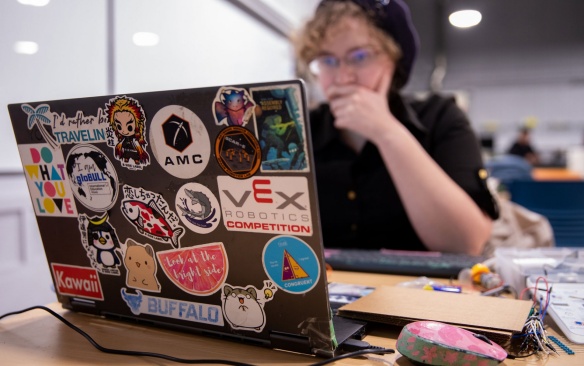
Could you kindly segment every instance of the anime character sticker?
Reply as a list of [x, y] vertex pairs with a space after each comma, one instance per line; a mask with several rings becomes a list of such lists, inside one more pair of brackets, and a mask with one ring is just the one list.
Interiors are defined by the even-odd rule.
[[79, 215], [79, 227], [81, 234], [82, 243], [86, 251], [92, 267], [102, 274], [113, 275], [120, 275], [119, 267], [121, 263], [120, 257], [121, 253], [121, 248], [118, 237], [114, 228], [108, 221], [109, 218], [106, 212], [102, 217], [97, 216], [89, 217], [84, 214]]
[[262, 151], [262, 171], [309, 171], [308, 165], [305, 127], [302, 106], [299, 102], [301, 97], [300, 90], [297, 85], [285, 85], [265, 87], [251, 88], [250, 92], [257, 104], [256, 113], [257, 135]]
[[108, 144], [115, 145], [114, 150], [115, 157], [122, 163], [122, 166], [132, 170], [141, 170], [145, 166], [150, 165], [150, 158], [146, 149], [147, 143], [145, 139], [146, 133], [146, 117], [143, 109], [137, 100], [124, 96], [112, 98], [106, 106], [106, 110], [110, 126], [117, 140], [117, 143], [112, 140], [108, 140]]
[[229, 87], [223, 87], [219, 89], [213, 104], [213, 113], [215, 117], [217, 125], [234, 126], [245, 126], [253, 116], [254, 110], [256, 105], [245, 89]]
[[265, 280], [264, 287], [260, 290], [253, 286], [241, 287], [225, 284], [222, 293], [222, 307], [225, 318], [232, 328], [253, 331], [260, 333], [266, 324], [266, 315], [264, 309], [265, 303], [272, 300], [277, 288], [272, 282]]

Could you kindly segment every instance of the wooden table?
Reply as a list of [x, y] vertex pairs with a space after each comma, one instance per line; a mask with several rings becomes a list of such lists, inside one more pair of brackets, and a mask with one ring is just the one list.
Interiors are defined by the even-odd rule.
[[[258, 365], [306, 365], [322, 360], [317, 358], [207, 337], [107, 319], [63, 310], [57, 302], [48, 306], [61, 314], [68, 320], [86, 331], [103, 347], [162, 353], [182, 358], [197, 359], [218, 359], [231, 360]], [[156, 358], [107, 354], [98, 351], [81, 336], [42, 310], [36, 310], [23, 314], [9, 317], [0, 321], [0, 365], [57, 365], [61, 366], [76, 365], [173, 365], [177, 363]], [[584, 346], [565, 342], [577, 355], [570, 356], [560, 351], [560, 356], [532, 356], [525, 359], [507, 360], [501, 365], [584, 365]], [[358, 273], [336, 271], [328, 275], [329, 281], [359, 284], [371, 286], [392, 285], [413, 278], [400, 276]], [[398, 354], [382, 355], [370, 355], [365, 358], [358, 358], [339, 360], [333, 365], [388, 365], [413, 366], [411, 362]], [[395, 342], [401, 328], [388, 326], [374, 326], [365, 340], [371, 344], [395, 349]], [[558, 335], [555, 325], [550, 324], [550, 334]], [[564, 337], [559, 336], [560, 340], [565, 341]]]

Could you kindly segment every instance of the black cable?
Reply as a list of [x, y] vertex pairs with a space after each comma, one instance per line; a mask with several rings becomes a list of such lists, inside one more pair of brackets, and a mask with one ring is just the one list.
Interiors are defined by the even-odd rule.
[[[142, 356], [165, 359], [173, 362], [191, 364], [219, 364], [235, 366], [255, 366], [250, 364], [226, 360], [212, 360], [214, 359], [205, 360], [185, 359], [158, 353], [139, 351], [113, 349], [101, 346], [88, 334], [51, 309], [44, 306], [34, 306], [0, 315], [0, 320], [8, 316], [20, 314], [36, 309], [44, 310], [52, 315], [69, 327], [81, 335], [92, 345], [97, 349], [105, 353], [135, 356]], [[343, 354], [335, 357], [312, 364], [308, 366], [322, 366], [336, 361], [342, 359], [368, 354], [381, 354], [394, 353], [394, 349], [376, 348], [371, 348]]]
[[316, 363], [311, 364], [308, 366], [320, 366], [335, 362], [341, 359], [347, 358], [354, 357], [366, 354], [386, 354], [396, 352], [392, 349], [382, 348], [372, 348], [370, 349], [366, 349], [348, 353], [337, 356], [333, 358], [324, 360]]
[[44, 310], [48, 312], [72, 329], [83, 336], [85, 338], [97, 349], [105, 353], [136, 356], [143, 356], [159, 358], [179, 363], [196, 364], [220, 364], [236, 366], [252, 366], [254, 365], [226, 360], [215, 360], [211, 359], [207, 360], [201, 360], [183, 359], [163, 354], [148, 352], [115, 349], [107, 348], [100, 345], [90, 336], [82, 330], [74, 325], [57, 313], [50, 309], [44, 306], [34, 306], [24, 309], [5, 314], [0, 316], [0, 320], [7, 316], [19, 314], [36, 309]]

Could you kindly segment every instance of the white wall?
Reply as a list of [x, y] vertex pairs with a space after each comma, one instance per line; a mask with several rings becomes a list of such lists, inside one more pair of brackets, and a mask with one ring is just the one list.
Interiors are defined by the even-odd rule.
[[[52, 0], [44, 7], [23, 6], [14, 0], [1, 0], [0, 5], [0, 124], [0, 206], [0, 232], [7, 232], [0, 247], [0, 313], [56, 300], [51, 288], [50, 276], [23, 176], [13, 173], [22, 170], [6, 106], [10, 103], [28, 102], [99, 95], [149, 91], [286, 79], [294, 77], [293, 52], [286, 38], [245, 11], [235, 1], [219, 0], [94, 0], [90, 1], [68, 0]], [[299, 21], [296, 12], [303, 13], [315, 0], [249, 0], [244, 3], [265, 7], [286, 19], [293, 26]], [[132, 35], [140, 30], [159, 34], [159, 44], [154, 47], [138, 47], [132, 43]], [[21, 40], [38, 42], [39, 50], [34, 56], [13, 53], [13, 44]], [[114, 13], [113, 21], [108, 22], [108, 10]], [[108, 33], [114, 42], [108, 45]]]

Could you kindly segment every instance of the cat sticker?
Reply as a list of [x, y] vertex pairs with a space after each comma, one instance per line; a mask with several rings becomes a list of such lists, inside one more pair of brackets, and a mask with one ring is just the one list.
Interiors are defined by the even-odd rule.
[[157, 263], [154, 257], [154, 251], [151, 245], [147, 244], [141, 244], [137, 243], [131, 239], [127, 239], [125, 245], [126, 246], [124, 258], [124, 264], [127, 270], [126, 285], [132, 288], [153, 292], [160, 292], [160, 285], [156, 277], [157, 267]]
[[223, 287], [222, 296], [222, 306], [224, 317], [233, 329], [238, 329], [261, 332], [266, 324], [266, 316], [264, 310], [265, 303], [272, 300], [277, 289], [270, 281], [264, 281], [264, 286], [260, 291], [253, 286], [241, 287], [232, 286], [227, 284]]

